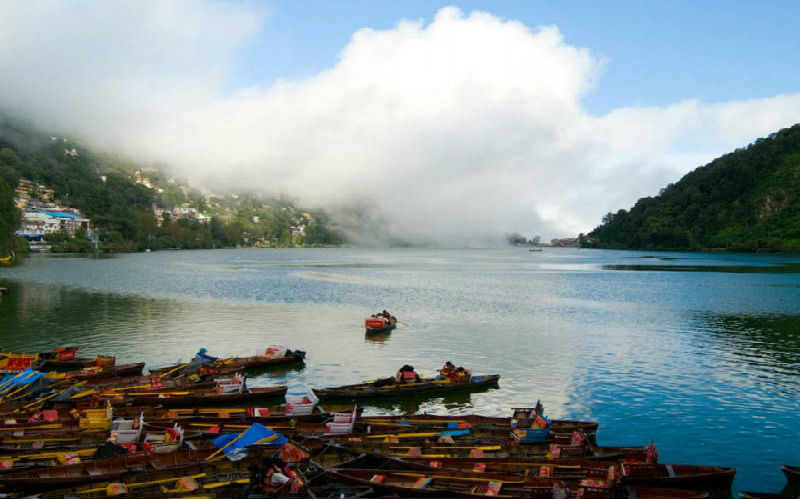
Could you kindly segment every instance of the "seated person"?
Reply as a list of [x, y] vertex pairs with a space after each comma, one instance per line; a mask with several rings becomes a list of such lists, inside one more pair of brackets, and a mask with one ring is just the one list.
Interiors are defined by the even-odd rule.
[[220, 358], [214, 357], [207, 354], [207, 349], [203, 347], [198, 352], [195, 356], [196, 359], [199, 358], [209, 361], [216, 361]]
[[462, 367], [458, 367], [455, 372], [454, 380], [457, 382], [466, 382], [470, 381], [471, 377], [471, 372]]
[[418, 382], [420, 379], [419, 375], [415, 372], [413, 366], [408, 365], [404, 365], [396, 374], [396, 383], [411, 383]]
[[439, 370], [440, 375], [436, 379], [447, 379], [453, 377], [455, 373], [456, 369], [455, 365], [451, 361], [447, 361], [443, 367], [443, 368]]

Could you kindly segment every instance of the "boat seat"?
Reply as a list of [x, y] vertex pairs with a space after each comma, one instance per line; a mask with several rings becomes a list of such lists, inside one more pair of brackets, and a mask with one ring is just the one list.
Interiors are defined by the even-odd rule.
[[676, 477], [676, 474], [671, 464], [666, 464], [665, 467], [669, 476], [669, 477], [673, 478]]
[[353, 432], [355, 422], [357, 413], [357, 406], [355, 406], [352, 412], [346, 413], [333, 413], [333, 422], [327, 424], [326, 429], [328, 434], [348, 434]]

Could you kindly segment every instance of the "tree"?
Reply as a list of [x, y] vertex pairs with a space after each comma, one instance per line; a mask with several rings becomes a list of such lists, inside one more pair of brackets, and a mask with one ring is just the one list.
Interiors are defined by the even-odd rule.
[[15, 233], [19, 225], [20, 219], [20, 214], [14, 202], [14, 191], [5, 180], [0, 179], [0, 257], [6, 257], [16, 249], [17, 243]]
[[527, 240], [524, 236], [520, 234], [515, 232], [508, 235], [507, 238], [508, 244], [516, 246], [526, 244]]

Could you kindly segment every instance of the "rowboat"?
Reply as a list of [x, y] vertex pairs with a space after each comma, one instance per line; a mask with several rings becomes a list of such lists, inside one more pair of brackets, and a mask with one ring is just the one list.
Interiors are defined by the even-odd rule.
[[99, 393], [102, 398], [110, 400], [113, 405], [135, 405], [139, 406], [158, 405], [165, 407], [196, 405], [221, 405], [262, 400], [272, 398], [283, 397], [286, 393], [288, 387], [282, 386], [270, 387], [247, 388], [240, 392], [211, 392], [205, 388], [196, 389], [151, 391], [143, 390], [139, 392], [103, 392]]
[[729, 490], [731, 486], [736, 472], [736, 468], [693, 465], [663, 464], [625, 463], [622, 467], [622, 483], [632, 485], [671, 488], [709, 490]]
[[783, 472], [786, 477], [789, 484], [794, 485], [800, 485], [800, 467], [796, 466], [782, 465], [781, 467]]
[[[565, 479], [581, 479], [587, 476], [587, 470], [606, 470], [617, 465], [616, 461], [596, 461], [581, 459], [553, 459], [537, 460], [513, 458], [421, 458], [407, 457], [398, 460], [398, 462], [410, 463], [441, 470], [479, 471], [487, 473], [511, 473], [540, 476], [546, 473], [549, 477]], [[546, 472], [541, 468], [547, 468]]]
[[739, 491], [739, 498], [748, 499], [779, 499], [786, 498], [786, 496], [778, 493], [759, 492], [751, 491]]
[[53, 378], [61, 378], [79, 380], [93, 380], [133, 376], [140, 375], [146, 363], [142, 362], [116, 365], [118, 364], [113, 364], [98, 366], [90, 366], [78, 371], [69, 372], [62, 374], [58, 374], [54, 372], [47, 375]]
[[459, 382], [447, 379], [440, 380], [432, 378], [422, 379], [416, 383], [408, 383], [379, 386], [374, 383], [365, 383], [329, 388], [314, 388], [313, 391], [319, 399], [359, 399], [379, 397], [401, 397], [407, 395], [423, 394], [475, 389], [486, 387], [497, 386], [500, 375], [477, 375], [471, 377], [469, 381]]
[[[358, 421], [375, 426], [404, 425], [414, 427], [441, 427], [448, 428], [457, 427], [466, 428], [496, 428], [511, 429], [520, 423], [519, 419], [500, 417], [489, 417], [478, 415], [461, 415], [457, 416], [426, 414], [418, 414], [409, 416], [375, 416], [363, 417]], [[599, 426], [597, 422], [571, 420], [555, 419], [550, 421], [551, 430], [555, 433], [571, 433], [579, 429], [591, 437], [595, 435]]]
[[332, 476], [351, 483], [373, 486], [377, 490], [398, 494], [402, 497], [462, 497], [489, 496], [523, 498], [552, 498], [557, 491], [581, 491], [584, 498], [593, 497], [609, 498], [613, 496], [614, 481], [606, 477], [608, 471], [602, 471], [596, 476], [574, 481], [510, 474], [491, 474], [470, 472], [366, 469], [327, 469]]
[[298, 422], [320, 422], [331, 418], [331, 414], [316, 406], [306, 412], [298, 412], [286, 405], [278, 406], [250, 407], [211, 407], [205, 408], [199, 407], [189, 408], [137, 406], [128, 407], [126, 406], [114, 408], [114, 416], [135, 417], [141, 413], [146, 417], [165, 419], [170, 419], [180, 422], [185, 420], [204, 421], [224, 420], [228, 421], [257, 422], [267, 425], [274, 422], [281, 422], [293, 419]]
[[180, 457], [175, 458], [178, 466], [163, 467], [164, 461], [154, 462], [158, 468], [149, 467], [138, 471], [128, 472], [112, 480], [102, 480], [70, 487], [38, 493], [35, 497], [42, 498], [180, 498], [184, 497], [205, 498], [244, 498], [244, 487], [249, 483], [248, 467], [265, 455], [271, 455], [275, 452], [274, 448], [255, 447], [250, 449], [247, 459], [238, 461], [220, 460], [207, 460], [202, 457], [210, 450], [199, 450], [198, 460], [185, 461]]
[[95, 482], [113, 480], [132, 473], [156, 470], [177, 470], [199, 464], [217, 450], [213, 449], [202, 449], [200, 450], [182, 450], [170, 453], [150, 455], [121, 456], [107, 459], [93, 460], [67, 465], [6, 473], [0, 476], [0, 484], [5, 489], [20, 489], [26, 491], [44, 491], [52, 489], [83, 485]]
[[146, 476], [143, 481], [129, 482], [108, 482], [50, 491], [39, 494], [37, 498], [109, 498], [112, 494], [114, 498], [158, 498], [170, 496], [195, 495], [205, 498], [244, 498], [244, 488], [249, 482], [248, 471], [240, 462], [233, 462], [237, 465], [230, 470], [209, 473], [201, 472], [179, 475], [175, 472], [170, 472], [166, 477]]
[[397, 324], [396, 320], [392, 321], [392, 318], [386, 318], [382, 316], [372, 316], [366, 319], [364, 323], [367, 335], [376, 334], [384, 332], [388, 332], [396, 328]]
[[81, 346], [57, 348], [52, 352], [38, 354], [38, 358], [32, 367], [40, 371], [59, 370], [78, 370], [92, 366], [101, 366], [107, 364], [114, 364], [115, 360], [115, 356], [97, 356], [93, 358], [87, 357], [76, 357], [76, 352]]
[[545, 476], [558, 479], [579, 480], [598, 475], [599, 470], [606, 474], [610, 467], [617, 467], [618, 461], [605, 462], [576, 459], [544, 459], [540, 460], [513, 458], [509, 457], [503, 458], [416, 458], [410, 457], [394, 458], [379, 454], [366, 452], [358, 452], [339, 445], [332, 445], [312, 454], [312, 461], [327, 468], [356, 468], [365, 469], [370, 468], [388, 470], [417, 470], [479, 472], [487, 474], [521, 474], [525, 476]]
[[165, 377], [175, 377], [183, 374], [196, 372], [220, 374], [228, 374], [283, 364], [296, 363], [302, 363], [305, 358], [305, 351], [291, 350], [282, 346], [271, 346], [262, 354], [245, 357], [233, 357], [196, 365], [192, 365], [192, 362], [172, 365], [150, 370], [151, 374], [159, 375]]

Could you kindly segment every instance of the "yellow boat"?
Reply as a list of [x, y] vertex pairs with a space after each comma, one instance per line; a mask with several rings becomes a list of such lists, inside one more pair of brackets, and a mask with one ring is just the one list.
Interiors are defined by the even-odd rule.
[[12, 260], [12, 257], [10, 256], [6, 256], [8, 257], [0, 257], [0, 264], [11, 264]]

